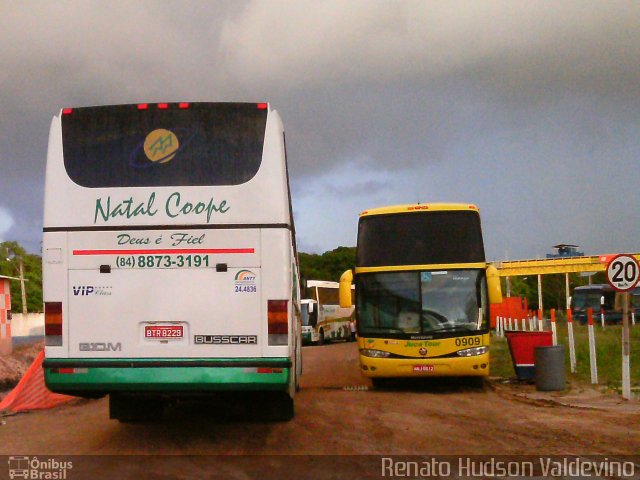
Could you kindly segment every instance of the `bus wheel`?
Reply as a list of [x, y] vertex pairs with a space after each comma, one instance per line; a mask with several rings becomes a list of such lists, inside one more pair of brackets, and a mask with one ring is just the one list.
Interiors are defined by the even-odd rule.
[[374, 377], [370, 379], [375, 389], [383, 389], [387, 387], [388, 387], [389, 383], [387, 378], [384, 378]]
[[145, 395], [131, 395], [116, 393], [109, 394], [109, 415], [111, 419], [116, 419], [123, 423], [132, 422], [160, 420], [162, 416], [163, 406], [162, 398]]
[[322, 346], [323, 344], [324, 346], [325, 340], [324, 333], [323, 329], [320, 329], [319, 334], [318, 345]]
[[474, 377], [469, 377], [469, 382], [470, 387], [476, 389], [480, 390], [484, 390], [485, 384], [485, 377], [481, 376], [472, 376]]
[[292, 397], [288, 393], [276, 392], [268, 395], [263, 404], [263, 418], [267, 421], [290, 421], [294, 416], [294, 402]]

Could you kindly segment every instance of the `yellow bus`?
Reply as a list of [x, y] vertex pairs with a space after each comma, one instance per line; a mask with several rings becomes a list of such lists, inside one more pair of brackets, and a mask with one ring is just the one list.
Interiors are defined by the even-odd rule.
[[387, 379], [397, 377], [458, 376], [485, 377], [489, 375], [489, 303], [501, 303], [502, 297], [497, 271], [486, 262], [478, 207], [468, 204], [414, 204], [378, 208], [362, 212], [359, 218], [356, 268], [343, 273], [340, 283], [340, 301], [343, 308], [351, 304], [350, 285], [355, 281], [357, 330], [361, 373], [372, 380], [374, 386], [381, 386]]

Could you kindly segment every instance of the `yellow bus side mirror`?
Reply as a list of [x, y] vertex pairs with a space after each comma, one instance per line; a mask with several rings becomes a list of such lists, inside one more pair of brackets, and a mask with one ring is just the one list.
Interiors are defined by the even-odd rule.
[[347, 270], [341, 275], [339, 283], [339, 297], [340, 307], [345, 308], [350, 308], [352, 305], [352, 298], [351, 287], [353, 280], [353, 274], [352, 270]]
[[502, 297], [500, 277], [499, 276], [498, 271], [493, 265], [487, 266], [486, 273], [489, 301], [490, 304], [502, 304]]

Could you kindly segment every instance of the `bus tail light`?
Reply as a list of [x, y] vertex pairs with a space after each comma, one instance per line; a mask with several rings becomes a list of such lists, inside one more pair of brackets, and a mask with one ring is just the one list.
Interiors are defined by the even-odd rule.
[[157, 106], [158, 109], [167, 109], [169, 108], [169, 104], [167, 103], [158, 103]]
[[62, 114], [64, 115], [68, 115], [72, 114], [73, 110], [72, 108], [63, 108], [62, 110]]
[[190, 106], [191, 105], [187, 102], [182, 102], [178, 104], [178, 108], [181, 109], [188, 109]]
[[45, 302], [45, 346], [62, 346], [62, 302]]
[[268, 345], [287, 345], [288, 343], [289, 324], [288, 319], [288, 300], [268, 300], [268, 310], [267, 314], [268, 320]]
[[268, 103], [257, 103], [257, 108], [260, 110], [266, 110], [268, 107]]
[[137, 107], [138, 110], [147, 110], [148, 108], [148, 104], [146, 103], [140, 103], [142, 104], [138, 104]]

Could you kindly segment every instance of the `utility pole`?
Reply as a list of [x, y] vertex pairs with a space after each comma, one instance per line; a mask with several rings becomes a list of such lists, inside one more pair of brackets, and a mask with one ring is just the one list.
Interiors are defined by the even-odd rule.
[[17, 256], [14, 252], [10, 252], [8, 248], [4, 246], [2, 253], [2, 258], [7, 260], [12, 266], [14, 273], [16, 269], [15, 263], [14, 265], [13, 260], [18, 260], [18, 266], [19, 276], [21, 291], [22, 311], [25, 316], [27, 313], [27, 306], [26, 295], [24, 271], [24, 263], [22, 258]]
[[19, 258], [19, 269], [21, 289], [22, 310], [24, 315], [26, 316], [27, 312], [26, 293], [25, 287], [24, 270], [23, 260]]

